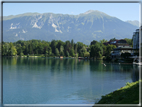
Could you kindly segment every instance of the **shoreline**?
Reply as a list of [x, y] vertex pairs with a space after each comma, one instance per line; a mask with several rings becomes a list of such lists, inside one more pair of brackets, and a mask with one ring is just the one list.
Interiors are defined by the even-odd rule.
[[[94, 104], [139, 104], [139, 82], [142, 83], [142, 80], [140, 80], [138, 81], [129, 83], [125, 83], [127, 84], [123, 87], [121, 87], [121, 88], [110, 93], [105, 95], [106, 96], [102, 96], [100, 100], [96, 103]], [[92, 106], [95, 107], [95, 106], [96, 105]]]

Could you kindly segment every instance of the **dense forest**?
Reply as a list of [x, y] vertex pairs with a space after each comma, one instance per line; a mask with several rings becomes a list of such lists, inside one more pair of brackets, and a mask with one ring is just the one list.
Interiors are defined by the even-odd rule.
[[[34, 39], [32, 40], [24, 41], [20, 40], [16, 42], [3, 42], [2, 47], [2, 55], [5, 56], [36, 56], [53, 57], [57, 57], [61, 56], [68, 57], [92, 57], [101, 58], [102, 56], [109, 57], [110, 53], [116, 46], [114, 45], [107, 45], [107, 46], [102, 43], [106, 42], [108, 41], [104, 39], [99, 41], [99, 42], [95, 40], [92, 41], [89, 46], [86, 45], [80, 42], [74, 43], [74, 41], [73, 40], [64, 42], [60, 40], [53, 40], [50, 42], [42, 40], [34, 40]], [[132, 40], [127, 38], [125, 39], [129, 45], [132, 45]], [[110, 40], [115, 40], [115, 38], [114, 38]]]

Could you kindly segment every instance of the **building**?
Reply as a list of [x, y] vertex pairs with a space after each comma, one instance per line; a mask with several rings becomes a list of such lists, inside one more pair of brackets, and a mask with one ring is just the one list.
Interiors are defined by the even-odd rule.
[[[117, 46], [117, 48], [113, 49], [113, 52], [112, 50], [111, 55], [112, 59], [117, 59], [115, 58], [120, 59], [121, 59], [124, 54], [125, 54], [126, 57], [128, 54], [129, 59], [138, 59], [140, 63], [139, 51], [141, 47], [142, 43], [142, 42], [141, 40], [141, 44], [139, 40], [140, 40], [140, 35], [139, 37], [140, 34], [139, 29], [135, 29], [137, 30], [133, 33], [132, 41], [133, 39], [133, 47], [130, 47], [127, 43], [126, 41], [121, 39], [122, 40], [118, 40], [111, 42], [109, 40], [108, 44], [113, 44]], [[141, 33], [142, 31], [142, 25], [141, 27]], [[142, 36], [142, 33], [141, 34]]]
[[127, 53], [131, 55], [133, 54], [133, 48], [131, 47], [124, 46], [126, 47], [118, 47], [114, 49], [113, 50], [111, 53], [111, 58], [115, 58], [120, 59], [122, 54]]
[[127, 42], [126, 40], [122, 39], [118, 40], [115, 40], [103, 43], [104, 45], [108, 45], [108, 44], [112, 45], [116, 45], [116, 47], [130, 47]]
[[114, 45], [118, 48], [113, 49], [113, 51], [111, 53], [111, 58], [113, 59], [117, 59], [115, 58], [120, 59], [121, 58], [121, 54], [124, 53], [132, 54], [133, 52], [133, 48], [131, 47], [130, 46], [125, 39], [121, 39], [119, 40], [115, 40], [103, 43], [105, 44], [103, 45], [109, 45], [107, 44]]

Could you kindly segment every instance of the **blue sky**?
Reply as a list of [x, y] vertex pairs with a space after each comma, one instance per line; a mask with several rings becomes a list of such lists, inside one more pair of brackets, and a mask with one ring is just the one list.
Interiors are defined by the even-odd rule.
[[131, 20], [139, 20], [140, 13], [139, 8], [140, 8], [140, 4], [138, 3], [3, 3], [3, 16], [14, 15], [21, 14], [29, 12], [47, 13], [49, 12], [56, 13], [68, 14], [77, 15], [81, 13], [83, 13], [89, 10], [97, 10], [105, 13], [111, 16], [116, 17], [124, 21]]

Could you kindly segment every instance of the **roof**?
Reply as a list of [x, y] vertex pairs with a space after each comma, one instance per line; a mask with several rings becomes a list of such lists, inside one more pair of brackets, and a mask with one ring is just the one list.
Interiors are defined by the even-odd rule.
[[123, 44], [124, 46], [124, 44], [128, 46], [127, 41], [125, 39], [121, 39], [119, 40], [115, 40], [103, 43], [105, 45], [111, 44], [116, 45], [118, 45]]

